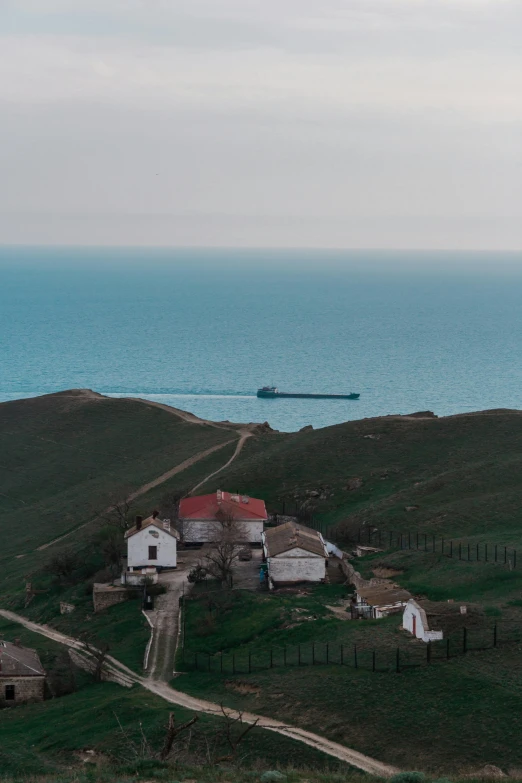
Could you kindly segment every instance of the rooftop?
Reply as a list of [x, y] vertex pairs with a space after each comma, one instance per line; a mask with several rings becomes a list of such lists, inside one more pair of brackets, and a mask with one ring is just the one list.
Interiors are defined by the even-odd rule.
[[169, 520], [163, 520], [153, 514], [141, 522], [141, 526], [138, 528], [136, 524], [127, 530], [124, 536], [126, 539], [146, 528], [152, 526], [156, 527], [161, 530], [163, 530], [175, 538], [179, 538], [179, 533]]
[[218, 512], [224, 513], [231, 516], [235, 519], [243, 521], [254, 520], [267, 520], [267, 514], [265, 504], [263, 500], [249, 497], [245, 495], [235, 494], [218, 490], [216, 492], [208, 495], [183, 498], [180, 503], [179, 512], [180, 519], [214, 520]]
[[294, 549], [299, 548], [317, 555], [328, 557], [321, 534], [317, 531], [294, 522], [290, 521], [274, 528], [270, 528], [265, 531], [265, 544], [267, 552], [267, 556], [271, 557]]
[[36, 651], [7, 641], [0, 641], [0, 678], [4, 677], [27, 676], [45, 676], [45, 672]]
[[369, 606], [386, 606], [398, 603], [405, 603], [412, 598], [411, 594], [407, 591], [395, 585], [383, 583], [373, 586], [360, 588], [356, 591], [358, 596], [364, 600]]

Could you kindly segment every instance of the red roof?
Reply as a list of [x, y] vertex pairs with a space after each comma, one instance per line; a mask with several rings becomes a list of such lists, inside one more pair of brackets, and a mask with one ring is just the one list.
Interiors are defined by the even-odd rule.
[[208, 495], [183, 498], [180, 503], [179, 512], [180, 519], [197, 519], [212, 520], [216, 518], [216, 513], [220, 510], [232, 516], [238, 520], [267, 520], [267, 514], [264, 501], [246, 496], [219, 491]]

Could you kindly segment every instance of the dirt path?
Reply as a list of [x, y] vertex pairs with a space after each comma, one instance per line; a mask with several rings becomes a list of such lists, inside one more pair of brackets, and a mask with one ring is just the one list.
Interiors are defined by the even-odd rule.
[[[242, 713], [242, 720], [248, 723], [258, 722], [258, 726], [301, 742], [373, 775], [388, 777], [396, 773], [398, 769], [308, 731], [297, 727], [293, 727], [275, 719], [248, 713]], [[196, 698], [172, 688], [166, 683], [139, 676], [112, 657], [108, 656], [107, 667], [110, 677], [126, 685], [136, 683], [170, 703], [179, 705], [191, 710], [218, 716], [222, 715], [221, 707], [217, 704]], [[6, 610], [0, 610], [0, 615], [7, 619], [18, 623], [31, 630], [77, 651], [82, 651], [84, 648], [81, 642], [52, 629], [47, 626], [34, 623], [21, 616]], [[227, 710], [233, 718], [239, 714], [233, 710]]]
[[192, 494], [212, 478], [227, 468], [239, 455], [247, 439], [253, 436], [252, 432], [246, 429], [240, 431], [240, 437], [237, 443], [235, 451], [229, 460], [220, 468], [210, 474], [201, 481], [191, 490], [190, 494]]
[[199, 552], [192, 552], [193, 557], [183, 562], [182, 558], [178, 558], [178, 570], [170, 572], [165, 572], [160, 575], [159, 582], [167, 587], [167, 593], [156, 597], [156, 608], [152, 611], [147, 611], [146, 614], [153, 629], [146, 669], [149, 679], [168, 682], [175, 673], [175, 658], [179, 634], [180, 598], [183, 593], [187, 593], [191, 585], [186, 581], [187, 573], [199, 558]]
[[[207, 449], [184, 461], [155, 479], [141, 486], [134, 492], [128, 496], [128, 500], [132, 501], [145, 494], [151, 489], [165, 482], [179, 473], [182, 472], [215, 452], [234, 442], [232, 439]], [[89, 525], [93, 524], [98, 520], [100, 515], [82, 524], [73, 530], [39, 547], [37, 551], [42, 551], [55, 544], [77, 533], [77, 531]], [[105, 513], [109, 513], [110, 509], [107, 509]]]

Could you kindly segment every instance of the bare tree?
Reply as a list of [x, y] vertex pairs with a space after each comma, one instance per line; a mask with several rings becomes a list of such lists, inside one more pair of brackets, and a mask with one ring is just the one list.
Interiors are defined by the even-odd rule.
[[172, 750], [173, 743], [180, 734], [185, 731], [198, 720], [198, 716], [194, 716], [193, 718], [182, 724], [176, 724], [174, 714], [170, 712], [163, 747], [160, 753], [160, 760], [165, 761], [169, 756]]
[[92, 672], [95, 682], [102, 682], [107, 657], [110, 650], [110, 645], [104, 641], [94, 637], [88, 633], [84, 633], [80, 637], [86, 652], [92, 665]]
[[231, 586], [234, 564], [247, 539], [244, 527], [232, 515], [218, 510], [209, 550], [205, 558], [205, 566], [209, 574], [226, 586]]
[[243, 720], [243, 712], [238, 711], [236, 717], [232, 717], [232, 713], [226, 711], [222, 704], [220, 706], [224, 719], [224, 724], [221, 736], [230, 749], [230, 754], [216, 759], [214, 763], [217, 763], [233, 761], [237, 754], [238, 747], [245, 738], [249, 732], [253, 730], [258, 724], [259, 718], [252, 723], [245, 724]]
[[108, 526], [101, 531], [99, 538], [100, 547], [105, 563], [110, 570], [113, 582], [118, 575], [120, 570], [122, 557], [124, 553], [124, 541], [121, 529], [112, 526]]
[[101, 517], [110, 525], [124, 531], [130, 527], [131, 519], [131, 499], [132, 493], [131, 489], [127, 488], [121, 490], [114, 498], [106, 511], [101, 514]]

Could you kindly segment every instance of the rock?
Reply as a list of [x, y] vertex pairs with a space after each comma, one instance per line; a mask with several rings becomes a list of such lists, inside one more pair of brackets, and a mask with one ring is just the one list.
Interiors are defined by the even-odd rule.
[[405, 506], [404, 509], [405, 511], [409, 512], [417, 510], [420, 507], [417, 505], [408, 505], [410, 506]]
[[362, 478], [358, 477], [349, 480], [346, 486], [346, 490], [350, 491], [354, 491], [362, 487], [363, 483], [363, 482]]
[[438, 416], [431, 411], [422, 411], [420, 412], [416, 412], [408, 414], [403, 415], [408, 418], [438, 418]]
[[495, 778], [506, 777], [506, 775], [500, 768], [496, 766], [491, 764], [487, 764], [476, 774], [481, 777]]
[[306, 425], [299, 430], [299, 432], [304, 432], [313, 430], [313, 425]]
[[272, 771], [267, 771], [263, 773], [260, 777], [261, 783], [278, 783], [287, 779], [286, 775], [276, 770], [270, 770]]
[[382, 437], [381, 436], [380, 434], [367, 434], [362, 437], [366, 439], [378, 440]]

